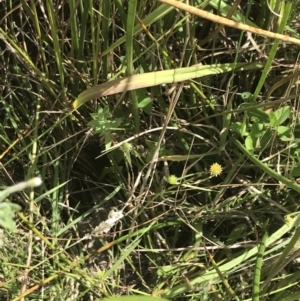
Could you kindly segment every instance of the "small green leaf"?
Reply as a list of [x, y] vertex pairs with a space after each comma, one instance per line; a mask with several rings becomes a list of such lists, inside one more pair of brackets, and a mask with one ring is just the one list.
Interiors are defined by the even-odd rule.
[[133, 148], [132, 144], [131, 144], [127, 142], [126, 142], [121, 145], [121, 148], [123, 152], [125, 160], [126, 160], [130, 167], [132, 167], [131, 156], [131, 152], [133, 149]]
[[279, 125], [283, 124], [290, 116], [291, 112], [291, 107], [289, 106], [284, 106], [286, 107], [279, 108], [275, 113], [275, 114], [278, 124]]
[[243, 92], [242, 94], [241, 92], [241, 96], [244, 100], [248, 100], [251, 99], [252, 95], [250, 92]]
[[99, 109], [97, 113], [92, 113], [91, 115], [93, 119], [88, 124], [88, 126], [93, 127], [95, 132], [102, 136], [109, 134], [113, 131], [122, 130], [122, 129], [118, 127], [122, 124], [123, 119], [121, 118], [112, 118], [111, 114], [110, 114], [108, 106], [107, 106], [102, 109], [102, 108]]
[[270, 144], [274, 136], [274, 134], [269, 130], [267, 130], [260, 140], [259, 143], [260, 141], [260, 148], [263, 149], [267, 148]]
[[279, 109], [275, 112], [271, 111], [269, 114], [269, 117], [271, 125], [273, 128], [277, 128], [278, 126], [282, 124], [289, 118], [291, 113], [291, 109], [289, 106], [285, 106], [285, 107]]
[[8, 229], [13, 231], [16, 229], [16, 225], [14, 220], [13, 219], [15, 215], [15, 213], [21, 209], [21, 208], [19, 205], [11, 203], [1, 202], [0, 203], [0, 226], [3, 228]]
[[269, 118], [268, 114], [267, 114], [261, 109], [252, 109], [247, 112], [247, 116], [253, 121], [262, 123], [267, 124], [269, 123]]
[[252, 127], [251, 125], [251, 129], [250, 133], [251, 137], [256, 138], [258, 138], [264, 135], [265, 131], [264, 124], [260, 123], [253, 123]]
[[241, 135], [242, 136], [247, 136], [250, 134], [247, 131], [245, 122], [241, 123], [243, 122], [234, 122], [233, 124], [232, 122], [232, 127], [233, 131]]
[[269, 116], [270, 124], [273, 128], [277, 126], [277, 119], [275, 113], [272, 111], [270, 111], [268, 115]]
[[145, 97], [140, 103], [139, 101], [138, 107], [143, 109], [145, 113], [150, 114], [152, 111], [152, 99], [149, 97]]
[[253, 151], [254, 149], [254, 145], [253, 140], [251, 136], [248, 136], [245, 140], [245, 146], [248, 151]]
[[277, 129], [276, 129], [281, 141], [290, 141], [292, 137], [291, 130], [291, 128], [290, 127], [282, 126], [278, 126]]

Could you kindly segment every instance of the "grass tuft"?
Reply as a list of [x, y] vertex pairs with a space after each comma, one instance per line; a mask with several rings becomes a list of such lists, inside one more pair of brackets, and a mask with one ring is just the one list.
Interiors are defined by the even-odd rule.
[[1, 110], [0, 145], [1, 190], [0, 197], [0, 300], [91, 300], [136, 295], [132, 300], [151, 301], [153, 296], [171, 300], [299, 300], [299, 253], [300, 131], [298, 77], [299, 13], [300, 1], [195, 1], [189, 3], [171, 0], [42, 1], [22, 1], [18, 4], [14, 1], [0, 1], [0, 106]]

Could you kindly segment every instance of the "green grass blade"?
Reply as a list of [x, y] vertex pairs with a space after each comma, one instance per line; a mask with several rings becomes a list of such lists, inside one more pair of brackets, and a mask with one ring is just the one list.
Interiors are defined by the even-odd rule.
[[126, 91], [130, 91], [136, 89], [160, 85], [163, 84], [179, 82], [205, 76], [219, 74], [235, 70], [235, 69], [242, 70], [248, 70], [261, 68], [263, 64], [257, 63], [246, 64], [244, 63], [240, 63], [238, 64], [228, 64], [204, 66], [195, 66], [155, 72], [133, 75], [127, 78], [119, 79], [108, 82], [101, 85], [95, 86], [81, 93], [75, 101], [74, 100], [73, 106], [75, 109], [90, 100], [98, 98], [103, 96], [110, 95]]
[[91, 37], [92, 51], [91, 56], [92, 54], [92, 74], [93, 82], [96, 84], [98, 82], [99, 64], [98, 55], [99, 57], [100, 29], [98, 25], [97, 26], [97, 21], [101, 14], [96, 13], [97, 10], [94, 7], [94, 1], [92, 0], [88, 0], [89, 4], [90, 22]]
[[263, 262], [263, 257], [265, 250], [266, 245], [265, 245], [268, 238], [268, 234], [267, 231], [266, 231], [262, 239], [257, 255], [256, 263], [255, 268], [255, 274], [253, 282], [252, 299], [252, 301], [259, 301], [260, 293], [260, 288], [261, 270]]
[[[110, 15], [111, 5], [111, 1], [109, 0], [105, 1], [103, 1], [102, 6], [103, 13], [102, 24], [102, 35], [103, 39], [102, 46], [102, 52], [109, 48], [109, 25], [110, 21], [109, 18], [103, 16], [108, 16]], [[108, 77], [109, 70], [108, 69], [109, 66], [108, 61], [109, 55], [107, 54], [102, 56], [103, 76], [104, 79], [107, 79]]]
[[238, 147], [240, 151], [244, 154], [258, 167], [272, 177], [278, 181], [283, 183], [284, 184], [288, 187], [295, 190], [295, 191], [300, 192], [300, 187], [296, 182], [285, 177], [281, 175], [272, 169], [267, 166], [266, 164], [262, 163], [259, 159], [255, 157], [255, 155], [247, 150], [240, 142], [235, 139], [233, 139], [233, 143]]
[[[134, 39], [134, 29], [135, 19], [137, 4], [137, 0], [130, 0], [129, 3], [127, 20], [126, 33], [126, 55], [127, 71], [127, 75], [131, 77], [134, 73], [133, 59]], [[130, 92], [131, 96], [131, 103], [132, 111], [134, 119], [134, 125], [135, 133], [139, 133], [139, 116], [138, 101], [136, 92], [133, 90]]]
[[273, 277], [283, 269], [285, 264], [285, 261], [292, 252], [293, 254], [293, 250], [298, 249], [297, 245], [299, 241], [300, 235], [300, 227], [298, 227], [288, 244], [284, 249], [280, 256], [276, 261], [272, 267], [270, 271], [268, 271], [268, 276], [266, 280], [264, 281], [263, 286], [264, 292], [266, 288], [267, 289], [268, 284], [272, 281]]
[[[265, 66], [258, 84], [253, 95], [252, 100], [255, 102], [265, 82], [268, 75], [278, 49], [279, 45], [281, 41], [277, 40], [276, 39], [273, 43], [271, 50], [268, 56], [268, 59]], [[285, 4], [284, 3], [281, 5], [285, 5], [284, 13], [283, 12], [283, 17], [280, 23], [279, 30], [278, 28], [278, 33], [282, 34], [284, 31], [287, 24], [288, 18], [289, 18], [292, 7], [292, 2], [289, 1]]]
[[[158, 20], [165, 16], [167, 14], [175, 8], [173, 8], [166, 4], [162, 4], [159, 6], [142, 20], [146, 27], [154, 23]], [[112, 51], [117, 47], [126, 42], [126, 35], [123, 36], [123, 37], [119, 39], [115, 42], [107, 49], [102, 53], [102, 56], [106, 55]], [[134, 27], [134, 35], [143, 31], [143, 27], [139, 24]]]
[[78, 57], [79, 47], [79, 37], [78, 32], [79, 34], [79, 28], [77, 22], [77, 18], [76, 13], [77, 7], [79, 2], [74, 0], [73, 0], [68, 1], [68, 2], [70, 9], [70, 16], [69, 20], [71, 28], [71, 54], [74, 58]]
[[[211, 0], [210, 2], [209, 0], [209, 5], [216, 9], [220, 10], [221, 13], [225, 18], [232, 7], [224, 1], [216, 0]], [[241, 12], [237, 11], [236, 10], [231, 18], [237, 22], [245, 23], [246, 24], [253, 27], [258, 27], [256, 24], [244, 16]]]
[[53, 41], [55, 56], [55, 58], [59, 75], [60, 81], [60, 85], [62, 90], [63, 96], [65, 93], [65, 86], [64, 69], [62, 56], [61, 51], [61, 46], [59, 41], [57, 25], [56, 24], [56, 12], [54, 8], [53, 3], [52, 1], [46, 1], [46, 5], [49, 19], [51, 32], [51, 36]]
[[[219, 266], [219, 270], [223, 273], [225, 272], [234, 271], [242, 262], [246, 262], [250, 258], [257, 255], [258, 250], [256, 246], [240, 256], [234, 259], [229, 262]], [[269, 237], [266, 241], [266, 246], [269, 246], [281, 238], [285, 234], [293, 229], [295, 225], [298, 225], [300, 220], [300, 216], [299, 214], [289, 223], [289, 225], [285, 224], [278, 230]], [[187, 288], [186, 284], [181, 284], [166, 290], [162, 296], [166, 298], [173, 298], [185, 292]], [[199, 277], [190, 280], [190, 285], [196, 285], [208, 281], [212, 281], [216, 277], [218, 277], [217, 273], [213, 270], [204, 274]]]

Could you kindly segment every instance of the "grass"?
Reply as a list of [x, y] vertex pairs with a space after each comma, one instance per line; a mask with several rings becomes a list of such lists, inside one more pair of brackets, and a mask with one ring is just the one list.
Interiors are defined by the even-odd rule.
[[[298, 78], [299, 2], [263, 1], [195, 1], [188, 6], [176, 1], [138, 1], [134, 0], [80, 1], [65, 0], [61, 2], [49, 1], [0, 2], [1, 102], [1, 185], [3, 189], [37, 176], [43, 180], [42, 185], [7, 195], [4, 189], [2, 208], [7, 209], [10, 202], [21, 207], [12, 206], [7, 217], [0, 213], [0, 223], [4, 229], [0, 251], [0, 300], [94, 300], [123, 295], [153, 296], [174, 300], [299, 300], [299, 204], [298, 200], [300, 168], [299, 150], [300, 132]], [[17, 208], [16, 231], [10, 217]], [[180, 5], [179, 11], [171, 5]]]

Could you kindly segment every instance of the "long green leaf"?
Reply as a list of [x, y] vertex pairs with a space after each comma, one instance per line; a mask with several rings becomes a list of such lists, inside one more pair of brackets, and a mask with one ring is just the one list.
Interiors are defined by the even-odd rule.
[[[279, 40], [275, 40], [269, 54], [268, 55], [268, 59], [265, 66], [260, 79], [257, 85], [256, 89], [252, 98], [252, 101], [256, 101], [257, 98], [263, 86], [270, 71], [272, 65], [279, 46], [280, 42]], [[283, 17], [281, 20], [280, 25], [278, 31], [279, 34], [282, 34], [285, 30], [292, 7], [292, 2], [287, 2], [284, 10]]]
[[73, 103], [73, 108], [76, 109], [86, 102], [93, 99], [105, 96], [141, 88], [156, 86], [162, 84], [174, 83], [210, 75], [214, 75], [232, 71], [237, 69], [241, 70], [246, 70], [262, 68], [264, 66], [259, 63], [241, 63], [237, 64], [220, 64], [205, 66], [199, 66], [197, 65], [189, 67], [146, 73], [133, 75], [126, 78], [113, 80], [100, 85], [95, 86], [82, 92]]
[[[134, 45], [133, 47], [134, 39], [134, 30], [135, 18], [137, 6], [137, 1], [135, 0], [130, 0], [129, 3], [127, 20], [126, 33], [126, 55], [127, 71], [127, 75], [131, 77], [134, 73], [133, 57], [134, 51], [133, 53]], [[131, 104], [133, 116], [134, 117], [135, 133], [139, 133], [139, 116], [138, 99], [136, 94], [134, 90], [132, 91], [131, 92]]]

